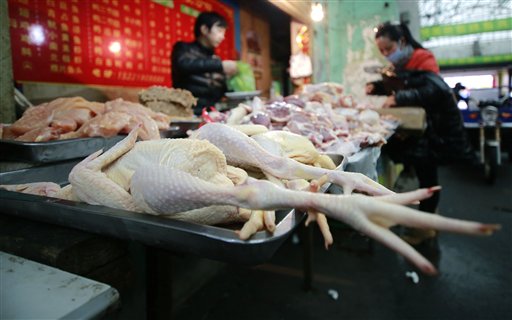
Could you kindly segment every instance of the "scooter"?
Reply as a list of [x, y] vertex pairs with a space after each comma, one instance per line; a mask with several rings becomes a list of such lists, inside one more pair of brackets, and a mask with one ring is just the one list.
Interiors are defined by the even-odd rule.
[[501, 122], [499, 118], [499, 109], [493, 105], [486, 104], [482, 105], [479, 105], [480, 109], [479, 134], [480, 162], [483, 165], [485, 178], [488, 184], [493, 184], [495, 183], [498, 168], [501, 164]]

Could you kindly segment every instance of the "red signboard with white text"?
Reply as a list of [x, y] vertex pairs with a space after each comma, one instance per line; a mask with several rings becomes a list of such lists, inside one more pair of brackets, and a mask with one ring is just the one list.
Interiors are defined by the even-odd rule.
[[[9, 0], [10, 29], [14, 77], [18, 81], [106, 85], [143, 87], [153, 85], [170, 85], [170, 55], [173, 44], [177, 41], [190, 41], [194, 39], [193, 28], [195, 17], [202, 11], [215, 11], [226, 17], [229, 25], [233, 26], [234, 21], [232, 8], [220, 2], [211, 0], [37, 0]], [[217, 50], [217, 54], [226, 60], [235, 58], [233, 27], [228, 29], [225, 40]]]

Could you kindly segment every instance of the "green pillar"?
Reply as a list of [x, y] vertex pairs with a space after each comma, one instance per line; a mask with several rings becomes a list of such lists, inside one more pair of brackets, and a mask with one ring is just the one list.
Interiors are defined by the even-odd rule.
[[14, 122], [16, 117], [15, 112], [13, 89], [14, 89], [13, 85], [12, 62], [11, 54], [9, 21], [8, 6], [7, 0], [0, 0], [0, 80], [0, 123], [10, 123]]
[[[317, 83], [322, 82], [328, 81], [330, 77], [330, 62], [328, 56], [329, 51], [328, 34], [328, 26], [329, 20], [327, 14], [326, 14], [323, 20], [319, 22], [313, 22], [313, 46], [312, 51], [313, 73], [313, 81]], [[325, 7], [326, 1], [322, 1], [318, 1]]]
[[314, 35], [313, 51], [314, 75], [314, 82], [331, 81], [341, 83], [345, 86], [346, 91], [353, 94], [363, 90], [364, 82], [366, 81], [363, 69], [364, 65], [385, 63], [374, 43], [374, 33], [373, 28], [380, 23], [390, 20], [395, 21], [399, 20], [398, 7], [394, 0], [340, 0], [338, 1], [322, 1], [326, 15], [323, 22], [313, 23]]

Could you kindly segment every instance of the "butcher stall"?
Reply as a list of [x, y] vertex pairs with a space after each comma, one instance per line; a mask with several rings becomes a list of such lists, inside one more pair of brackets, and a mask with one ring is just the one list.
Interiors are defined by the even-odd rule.
[[[119, 290], [121, 299], [131, 300], [137, 285], [146, 295], [146, 315], [170, 309], [169, 303], [162, 301], [173, 289], [162, 284], [161, 279], [174, 278], [164, 267], [176, 259], [171, 256], [188, 255], [226, 263], [254, 265], [268, 261], [287, 238], [296, 232], [304, 221], [305, 213], [292, 209], [280, 210], [275, 213], [275, 228], [270, 232], [266, 230], [256, 231], [244, 240], [236, 231], [243, 227], [240, 223], [210, 225], [161, 217], [149, 214], [51, 196], [49, 189], [68, 187], [70, 173], [83, 159], [101, 149], [106, 151], [125, 139], [137, 123], [144, 123], [138, 138], [143, 141], [187, 138], [202, 124], [210, 122], [222, 123], [242, 131], [263, 146], [277, 141], [288, 148], [288, 156], [313, 165], [343, 171], [361, 172], [377, 181], [378, 176], [377, 167], [381, 147], [400, 123], [394, 116], [381, 116], [373, 110], [358, 105], [342, 94], [343, 90], [339, 85], [328, 83], [306, 87], [303, 95], [265, 101], [255, 97], [226, 112], [211, 110], [204, 113], [201, 119], [179, 117], [175, 118], [141, 104], [117, 99], [102, 103], [88, 101], [82, 98], [60, 98], [26, 110], [22, 118], [11, 125], [2, 125], [0, 165], [2, 169], [0, 179], [2, 185], [18, 185], [17, 189], [2, 190], [1, 227], [6, 239], [2, 244], [1, 250], [111, 284]], [[304, 280], [306, 289], [312, 285], [311, 246], [305, 246]], [[318, 192], [342, 193], [342, 189], [327, 182]], [[54, 183], [36, 192], [24, 184]], [[141, 94], [149, 103], [151, 95], [146, 91]], [[311, 232], [303, 232], [306, 241], [311, 241]], [[183, 101], [182, 92], [178, 92], [178, 101]], [[119, 123], [110, 123], [114, 117]], [[157, 106], [162, 110], [162, 100]], [[161, 94], [162, 88], [155, 88]]]

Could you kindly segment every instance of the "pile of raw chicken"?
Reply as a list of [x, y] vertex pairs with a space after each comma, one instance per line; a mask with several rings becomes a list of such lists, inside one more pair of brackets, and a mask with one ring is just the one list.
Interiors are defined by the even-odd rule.
[[281, 130], [295, 133], [308, 138], [320, 152], [349, 156], [368, 146], [381, 146], [398, 126], [398, 121], [388, 116], [381, 116], [368, 105], [356, 103], [350, 95], [345, 95], [341, 85], [334, 83], [322, 83], [320, 84], [306, 85], [301, 94], [277, 99], [264, 103], [258, 98], [247, 104], [241, 104], [227, 113], [211, 112], [202, 116], [207, 121], [231, 124], [254, 124], [263, 126], [269, 130]]
[[[388, 228], [400, 224], [412, 227], [428, 228], [475, 235], [490, 235], [500, 226], [460, 220], [420, 212], [403, 206], [430, 197], [438, 188], [421, 189], [407, 193], [396, 194], [362, 174], [336, 170], [331, 162], [319, 153], [309, 138], [283, 130], [268, 131], [268, 128], [277, 128], [278, 124], [291, 128], [316, 128], [319, 133], [342, 130], [327, 117], [318, 115], [313, 123], [299, 122], [312, 114], [307, 110], [296, 110], [298, 101], [294, 103], [282, 101], [244, 114], [238, 119], [263, 117], [277, 111], [277, 106], [283, 106], [283, 116], [272, 115], [267, 125], [242, 125], [232, 126], [220, 123], [207, 123], [185, 139], [157, 139], [137, 142], [138, 136], [148, 134], [143, 122], [135, 124], [127, 137], [105, 152], [98, 150], [76, 165], [69, 174], [69, 185], [62, 187], [54, 183], [37, 183], [21, 185], [0, 186], [7, 190], [29, 193], [105, 206], [198, 223], [213, 224], [245, 221], [239, 233], [240, 239], [246, 239], [260, 230], [275, 231], [276, 225], [274, 209], [296, 208], [308, 211], [309, 219], [317, 221], [325, 238], [326, 247], [333, 241], [327, 225], [326, 216], [343, 222], [400, 253], [426, 273], [435, 275], [436, 269], [432, 264]], [[113, 119], [125, 114], [113, 109], [134, 106], [120, 100], [106, 103], [96, 114], [105, 116], [110, 112], [119, 112]], [[316, 193], [326, 182], [343, 187], [344, 195]], [[304, 108], [327, 108], [328, 103], [320, 103], [313, 97], [308, 100]], [[46, 121], [44, 128], [50, 128], [57, 118], [38, 116]], [[232, 112], [226, 122], [232, 122], [240, 108]], [[75, 130], [66, 131], [72, 133], [82, 131], [90, 119]], [[261, 126], [268, 132], [256, 134]], [[362, 193], [352, 195], [353, 190]], [[315, 142], [325, 143], [324, 139]]]
[[79, 97], [59, 98], [44, 104], [30, 107], [24, 112], [22, 117], [10, 125], [0, 125], [0, 137], [4, 139], [28, 142], [42, 142], [46, 141], [99, 136], [109, 137], [121, 134], [127, 134], [140, 124], [139, 138], [143, 140], [160, 139], [160, 130], [169, 129], [170, 117], [166, 114], [155, 112], [139, 104], [117, 99], [105, 103], [91, 102]]

